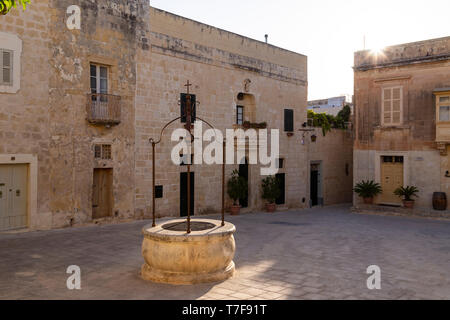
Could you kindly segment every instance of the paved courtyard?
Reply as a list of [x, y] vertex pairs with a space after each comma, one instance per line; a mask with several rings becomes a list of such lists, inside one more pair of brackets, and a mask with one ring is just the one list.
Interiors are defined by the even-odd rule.
[[[308, 210], [283, 212], [272, 214], [264, 213], [227, 217], [237, 228], [236, 240], [237, 248], [236, 257], [237, 273], [233, 279], [220, 283], [190, 286], [176, 286], [148, 283], [140, 279], [139, 271], [143, 261], [140, 251], [141, 241], [141, 229], [149, 221], [140, 221], [126, 224], [98, 226], [20, 234], [0, 234], [0, 299], [200, 299], [450, 299], [450, 221], [352, 214], [346, 205]], [[71, 265], [77, 265], [81, 267], [82, 290], [68, 290], [66, 286], [66, 268]], [[365, 271], [369, 265], [377, 265], [381, 268], [382, 290], [368, 290], [366, 284], [368, 276]]]

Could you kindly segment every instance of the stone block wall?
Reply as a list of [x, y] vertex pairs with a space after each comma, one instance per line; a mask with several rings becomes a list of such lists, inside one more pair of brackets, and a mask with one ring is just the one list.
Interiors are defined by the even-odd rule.
[[[354, 181], [356, 183], [362, 180], [372, 180], [380, 182], [380, 156], [399, 155], [404, 156], [404, 184], [417, 186], [420, 191], [417, 206], [425, 208], [432, 208], [432, 192], [447, 191], [445, 172], [450, 168], [444, 169], [446, 156], [441, 156], [436, 143], [436, 100], [433, 92], [438, 88], [450, 87], [450, 37], [442, 38], [394, 46], [386, 48], [380, 53], [365, 51], [355, 53], [355, 112]], [[403, 101], [402, 124], [393, 126], [382, 126], [382, 88], [401, 86], [403, 90]], [[358, 204], [361, 200], [354, 196], [354, 202]]]
[[305, 138], [305, 143], [308, 144], [308, 153], [309, 163], [321, 163], [322, 191], [324, 205], [332, 205], [352, 202], [353, 174], [353, 133], [349, 130], [334, 129], [323, 137], [322, 129], [315, 129], [314, 133], [317, 137], [317, 141], [313, 143], [307, 134]]

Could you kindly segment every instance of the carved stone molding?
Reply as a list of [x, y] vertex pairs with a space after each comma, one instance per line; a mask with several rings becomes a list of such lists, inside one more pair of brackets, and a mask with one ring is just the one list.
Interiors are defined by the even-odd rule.
[[443, 156], [447, 156], [447, 143], [443, 142], [437, 142], [437, 147], [442, 157]]

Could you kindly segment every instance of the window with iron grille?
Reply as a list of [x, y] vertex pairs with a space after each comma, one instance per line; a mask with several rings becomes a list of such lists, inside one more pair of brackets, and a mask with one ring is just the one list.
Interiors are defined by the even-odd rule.
[[238, 125], [243, 125], [244, 119], [244, 107], [242, 106], [237, 106], [236, 119], [237, 126]]
[[100, 145], [100, 144], [94, 146], [94, 154], [96, 159], [109, 160], [113, 159], [112, 158], [112, 149], [111, 145], [107, 144]]
[[0, 49], [0, 85], [12, 85], [13, 83], [13, 51], [4, 49]]

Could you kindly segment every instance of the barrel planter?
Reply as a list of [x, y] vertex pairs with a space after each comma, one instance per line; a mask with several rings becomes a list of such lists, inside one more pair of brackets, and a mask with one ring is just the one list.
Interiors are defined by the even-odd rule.
[[434, 210], [443, 211], [447, 209], [447, 200], [446, 193], [440, 192], [435, 192], [433, 195], [433, 206]]

